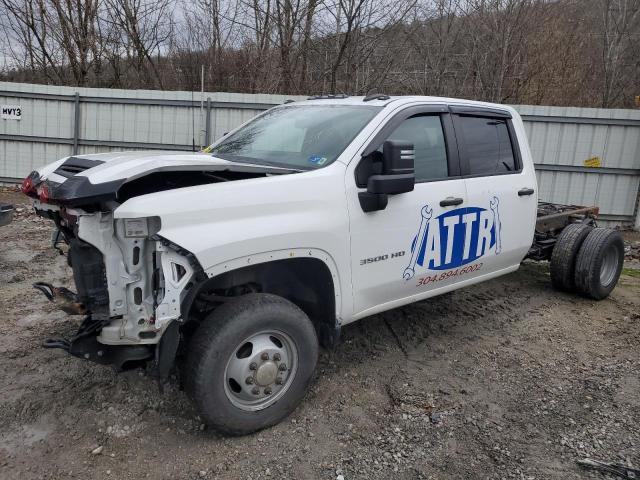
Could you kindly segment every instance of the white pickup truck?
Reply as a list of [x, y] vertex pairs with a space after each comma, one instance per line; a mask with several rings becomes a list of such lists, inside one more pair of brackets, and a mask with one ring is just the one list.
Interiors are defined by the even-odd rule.
[[33, 172], [23, 182], [22, 191], [33, 198], [36, 212], [55, 221], [75, 279], [77, 293], [42, 282], [34, 285], [69, 313], [85, 315], [74, 338], [46, 340], [45, 346], [62, 348], [78, 357], [120, 368], [149, 361], [162, 381], [177, 362], [187, 390], [208, 424], [230, 434], [245, 434], [277, 423], [297, 407], [314, 375], [319, 343], [329, 347], [337, 341], [341, 326], [365, 317], [515, 271], [525, 257], [549, 261], [553, 286], [597, 299], [606, 297], [616, 284], [622, 268], [624, 245], [618, 232], [594, 227], [597, 209], [538, 204], [536, 177], [521, 117], [508, 106], [445, 98], [372, 95], [365, 97], [324, 96], [274, 107], [231, 132], [201, 153], [151, 152], [109, 153], [68, 157]]

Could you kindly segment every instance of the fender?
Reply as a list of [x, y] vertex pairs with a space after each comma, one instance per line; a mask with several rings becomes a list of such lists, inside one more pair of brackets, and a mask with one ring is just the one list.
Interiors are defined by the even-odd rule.
[[337, 324], [338, 328], [342, 323], [343, 304], [342, 285], [336, 263], [330, 254], [323, 250], [315, 248], [292, 248], [251, 254], [224, 262], [201, 270], [196, 276], [198, 283], [185, 298], [181, 306], [181, 314], [184, 322], [185, 321], [194, 299], [207, 281], [220, 275], [252, 265], [263, 264], [279, 260], [284, 260], [296, 258], [314, 258], [323, 262], [332, 275]]

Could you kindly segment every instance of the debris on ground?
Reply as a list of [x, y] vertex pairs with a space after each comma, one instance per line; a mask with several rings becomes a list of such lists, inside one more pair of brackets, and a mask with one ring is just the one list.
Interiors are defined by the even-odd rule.
[[618, 463], [607, 463], [589, 458], [585, 458], [577, 461], [579, 465], [585, 468], [598, 471], [603, 473], [607, 473], [630, 480], [640, 479], [640, 469], [638, 469]]
[[[270, 429], [240, 438], [224, 437], [205, 427], [174, 376], [160, 395], [155, 377], [142, 368], [117, 374], [111, 369], [39, 347], [45, 338], [74, 335], [81, 317], [67, 315], [30, 286], [36, 281], [74, 288], [71, 269], [51, 244], [51, 222], [34, 215], [25, 198], [14, 192], [2, 192], [0, 198], [21, 208], [13, 223], [0, 230], [0, 478], [30, 480], [143, 478], [185, 480], [198, 478], [239, 480], [276, 478], [281, 479], [449, 479], [604, 480], [604, 474], [578, 466], [574, 458], [623, 459], [622, 463], [640, 465], [640, 276], [629, 261], [611, 298], [598, 302], [551, 289], [547, 264], [527, 262], [516, 273], [368, 318], [343, 328], [343, 340], [334, 352], [322, 352], [312, 387], [299, 408], [285, 421]], [[640, 235], [624, 232], [626, 241], [639, 241]]]

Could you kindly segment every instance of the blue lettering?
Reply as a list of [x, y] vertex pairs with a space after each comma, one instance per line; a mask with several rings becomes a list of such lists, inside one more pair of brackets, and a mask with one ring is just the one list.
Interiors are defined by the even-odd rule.
[[[423, 235], [419, 235], [414, 238], [411, 250], [419, 249], [415, 260], [418, 265], [434, 270], [446, 270], [471, 263], [487, 253], [496, 244], [495, 229], [493, 222], [493, 213], [489, 210], [477, 207], [467, 207], [446, 212], [435, 218], [430, 218]], [[422, 241], [418, 246], [419, 236]]]

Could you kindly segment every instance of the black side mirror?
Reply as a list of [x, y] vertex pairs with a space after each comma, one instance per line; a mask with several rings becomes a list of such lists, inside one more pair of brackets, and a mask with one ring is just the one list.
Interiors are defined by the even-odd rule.
[[382, 173], [371, 175], [367, 181], [367, 192], [360, 192], [359, 197], [361, 206], [365, 212], [380, 210], [386, 208], [389, 194], [398, 194], [413, 191], [415, 182], [414, 165], [414, 145], [408, 142], [388, 140], [383, 143], [383, 162]]

